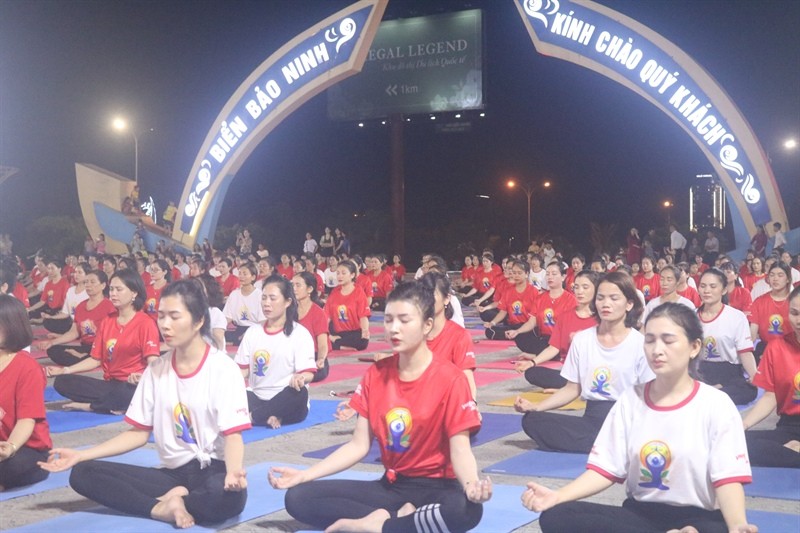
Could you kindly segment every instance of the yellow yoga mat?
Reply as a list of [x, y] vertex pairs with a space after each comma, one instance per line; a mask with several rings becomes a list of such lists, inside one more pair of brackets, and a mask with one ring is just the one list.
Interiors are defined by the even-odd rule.
[[[532, 402], [537, 403], [542, 401], [551, 395], [540, 392], [526, 392], [518, 395]], [[584, 400], [580, 399], [577, 399], [557, 409], [562, 410], [580, 410], [585, 408], [586, 404]], [[490, 402], [489, 405], [496, 406], [513, 407], [517, 395]]]

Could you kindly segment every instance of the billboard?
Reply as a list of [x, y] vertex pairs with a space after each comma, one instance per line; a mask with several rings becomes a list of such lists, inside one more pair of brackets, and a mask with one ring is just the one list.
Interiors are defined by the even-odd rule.
[[382, 22], [368, 54], [361, 73], [328, 89], [328, 116], [334, 120], [357, 120], [385, 117], [395, 113], [412, 114], [481, 109], [484, 105], [483, 82], [482, 14], [480, 10], [467, 10], [453, 13]]

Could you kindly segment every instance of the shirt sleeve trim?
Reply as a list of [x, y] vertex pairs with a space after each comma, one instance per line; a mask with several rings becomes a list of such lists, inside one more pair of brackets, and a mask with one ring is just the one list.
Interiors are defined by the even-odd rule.
[[626, 479], [614, 475], [599, 467], [590, 463], [586, 466], [587, 470], [592, 470], [596, 472], [607, 479], [615, 483], [623, 483]]
[[719, 480], [712, 483], [714, 488], [717, 488], [724, 485], [734, 483], [748, 484], [752, 482], [752, 476], [735, 476], [737, 477], [724, 478]]
[[314, 374], [319, 370], [315, 367], [313, 368], [309, 368], [301, 370], [297, 373], [301, 373], [308, 372]]
[[142, 424], [130, 418], [126, 415], [123, 420], [132, 426], [138, 429], [148, 431], [152, 431], [153, 427]]
[[252, 426], [249, 422], [226, 430], [222, 430], [222, 435], [227, 436], [235, 433], [239, 433], [245, 430], [248, 430], [252, 428]]

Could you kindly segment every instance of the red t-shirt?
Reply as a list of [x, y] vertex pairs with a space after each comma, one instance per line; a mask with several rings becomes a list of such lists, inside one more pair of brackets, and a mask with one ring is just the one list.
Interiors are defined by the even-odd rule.
[[355, 280], [355, 286], [361, 289], [364, 293], [367, 298], [372, 298], [372, 283], [370, 278], [364, 271], [358, 274]]
[[[306, 328], [311, 334], [314, 341], [315, 353], [318, 352], [317, 345], [319, 335], [324, 333], [329, 334], [328, 323], [328, 318], [323, 309], [313, 302], [311, 307], [303, 318], [299, 318], [298, 322]], [[328, 352], [332, 351], [332, 345], [330, 339], [330, 334], [327, 338]]]
[[70, 284], [66, 278], [62, 277], [58, 282], [47, 281], [42, 292], [41, 298], [45, 303], [48, 308], [61, 311], [65, 300], [67, 291], [69, 290]]
[[151, 275], [147, 271], [143, 271], [145, 272], [140, 273], [140, 275], [142, 279], [145, 286], [146, 287], [150, 286], [152, 281]]
[[795, 334], [791, 332], [784, 336], [776, 339], [769, 343], [762, 356], [757, 373], [753, 380], [753, 384], [767, 391], [774, 392], [776, 397], [778, 413], [795, 416], [800, 416], [800, 345]]
[[7, 441], [17, 422], [22, 419], [34, 419], [35, 423], [33, 431], [29, 439], [24, 445], [35, 450], [50, 450], [52, 446], [44, 401], [44, 392], [47, 382], [42, 366], [25, 351], [20, 351], [14, 357], [7, 367], [0, 374], [0, 441]]
[[402, 281], [406, 273], [406, 268], [401, 264], [396, 265], [392, 264], [392, 265], [387, 266], [387, 270], [391, 273], [392, 279], [398, 282]]
[[317, 287], [316, 287], [318, 294], [324, 294], [324, 287], [325, 289], [324, 281], [322, 276], [318, 271], [314, 273], [317, 281]]
[[277, 273], [286, 278], [291, 280], [293, 278], [294, 274], [293, 268], [291, 264], [285, 267], [281, 262], [276, 268]]
[[360, 319], [363, 317], [369, 317], [371, 313], [367, 303], [367, 299], [364, 293], [357, 285], [350, 294], [345, 296], [342, 293], [341, 287], [335, 287], [329, 296], [325, 306], [325, 310], [333, 326], [334, 332], [361, 330]]
[[577, 301], [572, 293], [565, 291], [556, 299], [551, 298], [548, 291], [540, 294], [537, 301], [535, 314], [537, 327], [541, 336], [548, 336], [552, 335], [553, 329], [562, 315], [574, 310], [577, 306]]
[[479, 294], [485, 294], [490, 289], [496, 286], [497, 280], [497, 274], [493, 268], [487, 273], [483, 268], [480, 268], [475, 271], [473, 279], [473, 286]]
[[644, 294], [645, 300], [647, 302], [660, 295], [660, 276], [654, 272], [652, 278], [648, 279], [642, 274], [637, 275], [634, 279], [637, 288]]
[[754, 275], [756, 274], [748, 274], [742, 277], [743, 284], [746, 289], [751, 291], [756, 282], [766, 277], [765, 274]]
[[36, 265], [31, 271], [30, 277], [34, 287], [38, 286], [41, 281], [46, 277], [46, 272], [39, 269]]
[[688, 299], [696, 306], [694, 307], [700, 307], [702, 301], [696, 289], [688, 285], [684, 291], [676, 291], [679, 295]]
[[27, 289], [20, 283], [16, 283], [13, 292], [12, 290], [12, 295], [18, 299], [26, 308], [30, 308], [30, 303]]
[[161, 294], [166, 285], [158, 289], [151, 285], [147, 285], [146, 290], [146, 300], [142, 311], [155, 320], [158, 318], [158, 311]]
[[238, 277], [234, 276], [235, 275], [229, 273], [228, 278], [223, 281], [221, 276], [217, 277], [216, 279], [220, 286], [222, 290], [225, 297], [229, 296], [232, 291], [240, 287], [240, 283]]
[[743, 287], [736, 286], [728, 295], [729, 303], [730, 306], [743, 312], [747, 316], [749, 316], [752, 303], [751, 292]]
[[171, 270], [171, 277], [172, 281], [176, 281], [181, 279], [182, 275], [180, 270], [175, 266], [173, 266]]
[[461, 279], [465, 284], [470, 279], [470, 283], [474, 278], [476, 271], [474, 267], [468, 267], [464, 266], [461, 271]]
[[572, 339], [575, 333], [597, 326], [598, 322], [596, 316], [584, 317], [579, 317], [574, 309], [572, 311], [561, 314], [557, 323], [554, 327], [550, 338], [548, 344], [558, 349], [560, 358], [564, 358], [569, 351]]
[[400, 380], [398, 370], [399, 355], [395, 355], [378, 362], [370, 367], [350, 400], [350, 406], [369, 421], [370, 427], [379, 444], [382, 462], [390, 480], [396, 474], [412, 477], [455, 479], [451, 460], [449, 438], [461, 432], [480, 428], [477, 406], [472, 399], [467, 380], [463, 373], [455, 366], [435, 358], [419, 378], [406, 382]]
[[375, 298], [386, 298], [393, 288], [393, 281], [390, 273], [385, 270], [382, 270], [376, 274], [374, 271], [370, 271], [367, 275], [370, 284], [371, 296]]
[[100, 360], [105, 380], [111, 380], [126, 381], [130, 374], [143, 372], [146, 366], [146, 359], [150, 356], [159, 356], [159, 334], [155, 322], [144, 313], [140, 311], [124, 326], [119, 325], [117, 316], [113, 315], [104, 320], [101, 324], [90, 354], [95, 359]]
[[[570, 292], [574, 292], [573, 287], [575, 279], [576, 274], [572, 268], [573, 267], [568, 267], [567, 272], [565, 279], [565, 290]], [[611, 271], [610, 269], [609, 267], [609, 271]]]
[[62, 277], [67, 279], [71, 286], [74, 284], [74, 267], [70, 265], [65, 265], [61, 270]]
[[427, 340], [427, 345], [435, 357], [441, 360], [450, 362], [462, 370], [474, 370], [476, 367], [476, 360], [474, 352], [472, 339], [469, 333], [462, 327], [451, 320], [446, 320], [444, 327], [436, 338]]
[[96, 335], [103, 320], [107, 317], [116, 313], [116, 309], [108, 299], [104, 298], [97, 306], [90, 310], [88, 308], [88, 300], [82, 302], [75, 308], [74, 322], [80, 336], [80, 340], [81, 344], [88, 346], [93, 344]]
[[789, 301], [788, 298], [782, 301], [776, 301], [772, 298], [771, 294], [767, 293], [759, 297], [752, 303], [750, 316], [748, 317], [751, 324], [757, 324], [758, 328], [758, 335], [762, 342], [768, 343], [774, 339], [782, 337], [791, 330], [788, 320]]
[[539, 298], [539, 294], [538, 290], [528, 283], [521, 294], [514, 285], [509, 285], [500, 298], [498, 302], [498, 309], [506, 311], [507, 315], [506, 321], [510, 324], [522, 324], [535, 314], [536, 304]]

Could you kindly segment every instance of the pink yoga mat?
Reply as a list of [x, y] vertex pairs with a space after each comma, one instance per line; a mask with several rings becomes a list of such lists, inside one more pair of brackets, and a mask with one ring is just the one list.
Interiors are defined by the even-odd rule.
[[475, 382], [478, 387], [512, 379], [519, 379], [519, 377], [516, 373], [496, 372], [483, 372], [479, 371], [474, 373]]
[[341, 364], [331, 365], [329, 375], [324, 381], [313, 383], [309, 386], [314, 387], [319, 386], [330, 387], [333, 383], [353, 378], [361, 378], [371, 365], [364, 363], [345, 363]]
[[[511, 358], [487, 362], [482, 362], [477, 365], [477, 369], [514, 370], [516, 369], [512, 363], [517, 360], [516, 356]], [[561, 362], [548, 361], [539, 365], [544, 368], [559, 369], [561, 368], [562, 364]]]

